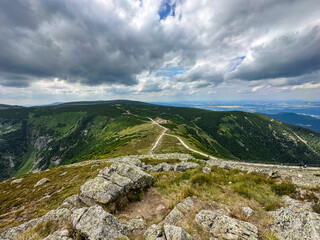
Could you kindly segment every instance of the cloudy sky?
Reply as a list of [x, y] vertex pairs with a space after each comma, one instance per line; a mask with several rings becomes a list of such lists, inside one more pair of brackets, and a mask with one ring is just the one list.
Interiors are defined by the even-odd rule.
[[128, 99], [148, 101], [243, 100], [320, 100], [320, 0], [312, 0], [193, 0], [0, 0], [0, 103], [17, 104], [44, 104], [57, 101]]

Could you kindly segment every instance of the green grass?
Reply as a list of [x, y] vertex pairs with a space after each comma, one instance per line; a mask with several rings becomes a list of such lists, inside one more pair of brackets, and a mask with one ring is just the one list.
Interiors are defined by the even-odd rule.
[[43, 115], [37, 118], [30, 115], [30, 121], [33, 125], [39, 127], [41, 132], [45, 132], [49, 130], [53, 130], [55, 135], [59, 137], [61, 137], [65, 134], [70, 134], [70, 133], [82, 116], [83, 117], [86, 113], [84, 112], [64, 112], [64, 113], [48, 115]]
[[320, 204], [318, 203], [316, 203], [312, 205], [312, 208], [314, 212], [320, 214]]
[[144, 159], [139, 159], [146, 164], [151, 165], [156, 165], [162, 163], [164, 163], [173, 164], [178, 163], [182, 161], [178, 159], [163, 159], [147, 158], [142, 158]]
[[[112, 163], [98, 163], [98, 168], [91, 168], [92, 164], [68, 167], [64, 166], [53, 168], [47, 171], [19, 176], [23, 179], [21, 183], [10, 185], [11, 180], [0, 183], [0, 229], [16, 226], [26, 221], [43, 215], [49, 211], [56, 208], [68, 197], [80, 192], [80, 186], [84, 184], [87, 180], [95, 177], [98, 173], [97, 169], [108, 166]], [[42, 178], [46, 178], [50, 179], [50, 182], [36, 188], [32, 187]], [[47, 198], [48, 194], [51, 196]]]
[[272, 188], [276, 185], [276, 181], [267, 177], [266, 175], [259, 173], [249, 173], [235, 169], [230, 171], [221, 169], [214, 167], [211, 168], [211, 173], [207, 174], [202, 172], [203, 163], [196, 169], [181, 173], [177, 172], [169, 172], [151, 173], [156, 178], [155, 187], [164, 199], [165, 198], [169, 203], [169, 209], [173, 208], [180, 201], [187, 197], [197, 197], [192, 199], [197, 203], [194, 209], [191, 210], [188, 216], [188, 220], [183, 223], [185, 228], [192, 232], [200, 239], [210, 239], [199, 227], [194, 224], [194, 215], [201, 209], [227, 209], [231, 216], [243, 220], [248, 221], [243, 215], [242, 206], [249, 206], [255, 210], [254, 215], [248, 220], [257, 226], [261, 234], [262, 239], [267, 240], [271, 240], [276, 239], [270, 228], [272, 224], [272, 218], [268, 215], [267, 211], [274, 210], [284, 205], [282, 198], [276, 194]]
[[209, 160], [209, 157], [207, 157], [195, 152], [192, 152], [191, 154], [194, 158], [202, 160]]
[[178, 139], [172, 136], [167, 135], [163, 135], [161, 139], [157, 146], [154, 150], [154, 153], [159, 154], [176, 152], [179, 153], [191, 153], [189, 154], [193, 153], [187, 149], [182, 145]]
[[[0, 132], [9, 127], [14, 130], [5, 134], [1, 135], [0, 154], [0, 179], [5, 179], [18, 173], [24, 173], [31, 169], [32, 163], [36, 159], [41, 159], [38, 167], [44, 169], [53, 166], [52, 159], [61, 159], [60, 165], [92, 159], [97, 159], [132, 154], [147, 154], [163, 129], [151, 123], [148, 117], [165, 119], [169, 122], [164, 125], [169, 129], [168, 133], [181, 137], [191, 148], [213, 156], [226, 159], [233, 159], [251, 162], [286, 163], [296, 163], [303, 159], [310, 164], [319, 164], [320, 142], [320, 134], [301, 128], [288, 125], [261, 115], [234, 111], [217, 112], [198, 109], [169, 107], [152, 105], [114, 104], [77, 104], [55, 106], [9, 109], [0, 110]], [[180, 152], [189, 153], [174, 137], [164, 136], [159, 145], [155, 150], [156, 153]], [[39, 150], [34, 147], [34, 142], [41, 136], [49, 136], [54, 138], [45, 148]], [[14, 169], [8, 164], [7, 157], [14, 155]], [[205, 156], [194, 156], [205, 160]], [[302, 141], [307, 141], [308, 146]]]
[[23, 163], [22, 168], [20, 168], [16, 175], [17, 176], [19, 176], [27, 173], [32, 169], [34, 161], [36, 160], [36, 153], [37, 153], [33, 147], [30, 147], [27, 153], [24, 157], [22, 161]]
[[282, 182], [282, 183], [275, 185], [273, 185], [271, 189], [278, 195], [280, 196], [285, 195], [291, 195], [296, 193], [296, 188], [294, 184], [290, 182]]

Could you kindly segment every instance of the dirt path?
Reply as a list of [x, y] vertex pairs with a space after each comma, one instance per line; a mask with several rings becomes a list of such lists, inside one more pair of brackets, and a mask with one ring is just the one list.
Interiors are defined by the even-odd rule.
[[166, 133], [168, 129], [158, 123], [151, 118], [148, 118], [153, 122], [151, 123], [155, 124], [164, 129], [160, 136], [159, 137], [156, 142], [153, 146], [150, 151], [151, 154], [153, 154], [153, 151], [158, 144], [160, 140], [163, 136], [164, 135], [166, 135], [177, 138], [184, 147], [190, 151], [197, 153], [203, 156], [208, 157], [211, 159], [217, 159], [207, 154], [196, 150], [191, 148], [179, 137], [175, 135], [169, 134]]
[[158, 138], [157, 140], [150, 150], [150, 154], [153, 154], [153, 150], [155, 149], [158, 144], [160, 140], [168, 129], [161, 125], [155, 121], [153, 119], [149, 118], [152, 122], [152, 124], [155, 124], [162, 128], [163, 128], [163, 130], [161, 134]]

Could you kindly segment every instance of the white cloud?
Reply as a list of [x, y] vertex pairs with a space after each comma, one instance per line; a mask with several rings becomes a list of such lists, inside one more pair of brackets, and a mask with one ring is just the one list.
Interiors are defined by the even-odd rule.
[[[23, 0], [0, 1], [0, 73], [0, 99], [16, 98], [25, 94], [30, 99], [42, 98], [46, 95], [55, 98], [75, 99], [97, 97], [101, 98], [131, 96], [144, 98], [148, 97], [183, 96], [183, 94], [200, 95], [207, 98], [211, 94], [219, 95], [219, 91], [223, 91], [253, 94], [262, 92], [268, 86], [268, 93], [276, 92], [287, 87], [293, 91], [313, 88], [305, 86], [317, 86], [319, 79], [317, 73], [320, 69], [320, 29], [320, 2], [316, 0], [304, 0], [286, 1], [270, 0], [252, 1], [184, 0], [168, 1], [176, 6], [165, 19], [160, 20], [158, 12], [163, 4], [163, 0], [92, 0], [47, 1]], [[181, 68], [181, 72], [164, 75], [159, 69]]]

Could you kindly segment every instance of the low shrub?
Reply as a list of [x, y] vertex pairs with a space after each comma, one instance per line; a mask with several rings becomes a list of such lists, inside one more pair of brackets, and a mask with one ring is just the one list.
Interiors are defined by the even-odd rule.
[[316, 213], [320, 214], [320, 203], [315, 203], [317, 204], [313, 204], [312, 207], [313, 211]]
[[181, 160], [173, 158], [171, 159], [162, 159], [146, 158], [142, 158], [144, 159], [139, 159], [146, 164], [151, 165], [156, 165], [162, 163], [174, 164], [177, 163], [181, 162]]
[[213, 179], [211, 175], [202, 173], [199, 173], [195, 175], [191, 178], [191, 183], [197, 185], [208, 185], [213, 183]]
[[276, 194], [276, 195], [280, 196], [285, 195], [291, 195], [295, 193], [296, 192], [296, 188], [294, 184], [289, 182], [283, 182], [281, 183], [276, 185], [272, 185], [271, 188]]

